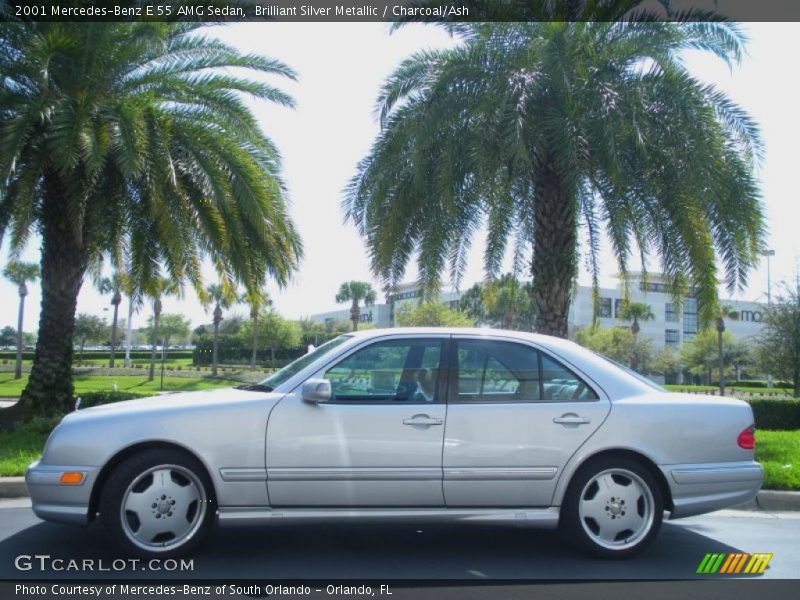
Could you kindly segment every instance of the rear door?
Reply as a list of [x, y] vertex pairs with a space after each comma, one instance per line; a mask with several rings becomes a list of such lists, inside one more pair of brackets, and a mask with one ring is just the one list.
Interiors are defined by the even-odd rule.
[[445, 503], [449, 506], [550, 506], [559, 472], [574, 453], [602, 423], [611, 408], [609, 400], [572, 366], [533, 346], [520, 342], [454, 335], [450, 358], [452, 367], [450, 379], [443, 461]]

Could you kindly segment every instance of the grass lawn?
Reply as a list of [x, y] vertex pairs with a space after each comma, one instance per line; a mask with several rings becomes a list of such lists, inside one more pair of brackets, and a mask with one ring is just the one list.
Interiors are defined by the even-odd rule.
[[[161, 390], [159, 376], [157, 372], [153, 382], [147, 382], [147, 375], [114, 376], [80, 375], [74, 377], [75, 395], [91, 391], [113, 391], [115, 382], [117, 391], [128, 391], [140, 393], [154, 393]], [[195, 378], [164, 376], [164, 390], [175, 390], [188, 391], [220, 388], [238, 385], [242, 382], [228, 379], [199, 377]], [[0, 397], [18, 397], [27, 382], [27, 374], [23, 373], [22, 379], [15, 380], [12, 373], [0, 373]]]
[[762, 464], [765, 474], [764, 489], [770, 489], [800, 491], [800, 430], [784, 431], [767, 431], [757, 430], [756, 435], [756, 460]]

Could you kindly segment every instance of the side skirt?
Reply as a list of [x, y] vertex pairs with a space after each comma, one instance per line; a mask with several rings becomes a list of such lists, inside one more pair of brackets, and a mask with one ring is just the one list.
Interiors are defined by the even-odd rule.
[[287, 508], [241, 507], [218, 507], [218, 518], [220, 526], [244, 526], [274, 524], [295, 524], [349, 522], [415, 523], [423, 522], [434, 523], [445, 523], [452, 522], [482, 524], [513, 525], [547, 529], [557, 528], [559, 517], [559, 507], [539, 508], [510, 508], [506, 509], [490, 508], [485, 509], [477, 508], [394, 509], [388, 508]]

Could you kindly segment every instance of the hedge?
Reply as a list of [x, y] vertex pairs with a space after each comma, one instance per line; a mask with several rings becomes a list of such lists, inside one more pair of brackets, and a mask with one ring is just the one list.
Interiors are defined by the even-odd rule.
[[800, 429], [800, 399], [791, 400], [787, 399], [759, 398], [754, 398], [748, 400], [753, 410], [755, 423], [757, 429], [769, 430], [795, 430]]
[[[106, 350], [85, 350], [83, 354], [84, 360], [101, 359], [110, 359], [110, 351]], [[193, 350], [167, 350], [165, 354], [166, 359], [191, 359], [193, 356]], [[151, 350], [138, 350], [130, 352], [130, 358], [136, 360], [151, 359]], [[0, 360], [8, 359], [12, 360], [16, 359], [16, 351], [0, 351]], [[34, 356], [34, 351], [28, 350], [23, 352], [23, 360], [33, 360]], [[125, 348], [116, 350], [115, 357], [118, 360], [123, 360], [125, 356]], [[78, 351], [75, 350], [73, 357], [77, 363]], [[161, 354], [160, 347], [156, 355], [157, 359], [160, 360]]]

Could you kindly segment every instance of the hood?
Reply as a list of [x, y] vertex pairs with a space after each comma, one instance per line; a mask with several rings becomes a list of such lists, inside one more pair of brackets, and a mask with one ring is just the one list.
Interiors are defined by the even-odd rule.
[[65, 416], [62, 422], [72, 422], [95, 418], [140, 415], [144, 413], [152, 413], [166, 411], [208, 409], [244, 403], [270, 401], [278, 401], [284, 394], [269, 392], [242, 390], [234, 388], [221, 388], [212, 390], [168, 393], [155, 396], [118, 402], [77, 410]]

